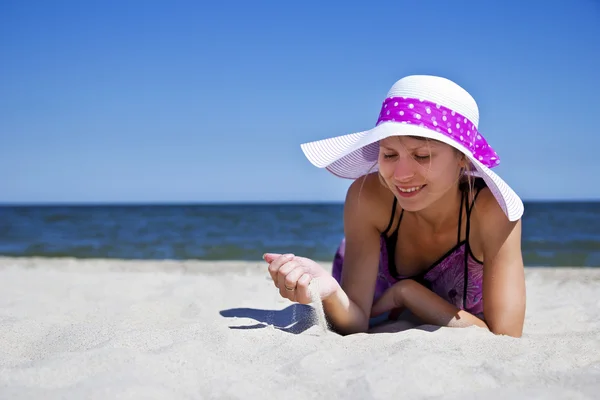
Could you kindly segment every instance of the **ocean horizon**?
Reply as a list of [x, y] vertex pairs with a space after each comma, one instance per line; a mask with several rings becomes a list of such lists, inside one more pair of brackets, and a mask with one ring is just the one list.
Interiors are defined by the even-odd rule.
[[[317, 201], [277, 200], [271, 201], [266, 200], [218, 201], [203, 201], [199, 200], [189, 201], [136, 201], [52, 201], [42, 202], [38, 201], [26, 202], [4, 202], [0, 201], [0, 208], [7, 207], [84, 207], [107, 206], [107, 207], [118, 206], [212, 206], [235, 205], [342, 205], [344, 204], [344, 200], [328, 201], [329, 200]], [[564, 199], [560, 198], [556, 199], [550, 198], [535, 198], [530, 200], [522, 199], [525, 206], [541, 203], [545, 204], [549, 203], [556, 204], [574, 204], [589, 203], [591, 204], [600, 203], [600, 198], [572, 198]]]
[[[135, 259], [259, 260], [264, 252], [291, 252], [321, 261], [331, 261], [343, 236], [343, 203], [327, 201], [319, 202], [259, 202], [246, 201], [242, 202], [150, 202], [42, 203], [0, 204], [0, 255], [16, 257], [59, 257]], [[550, 267], [568, 266], [585, 267], [600, 267], [600, 201], [586, 200], [530, 200], [525, 202], [522, 248], [525, 266]]]

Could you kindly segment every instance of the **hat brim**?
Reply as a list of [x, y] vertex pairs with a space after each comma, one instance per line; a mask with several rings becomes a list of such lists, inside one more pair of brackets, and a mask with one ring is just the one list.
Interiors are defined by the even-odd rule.
[[510, 186], [501, 178], [489, 168], [476, 159], [468, 149], [443, 134], [417, 125], [391, 122], [385, 122], [370, 130], [301, 144], [301, 148], [307, 158], [314, 166], [326, 169], [333, 174], [341, 178], [354, 179], [378, 170], [379, 141], [391, 136], [414, 136], [434, 139], [452, 146], [467, 156], [476, 169], [475, 175], [481, 177], [485, 182], [505, 214], [510, 221], [515, 221], [521, 218], [524, 210], [523, 202]]

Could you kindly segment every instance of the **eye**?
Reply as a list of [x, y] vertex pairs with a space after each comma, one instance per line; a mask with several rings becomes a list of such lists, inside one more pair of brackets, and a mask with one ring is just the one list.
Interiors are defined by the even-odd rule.
[[426, 160], [430, 158], [429, 154], [425, 155], [414, 155], [415, 159], [420, 160]]
[[384, 159], [390, 159], [396, 156], [395, 154], [384, 154]]

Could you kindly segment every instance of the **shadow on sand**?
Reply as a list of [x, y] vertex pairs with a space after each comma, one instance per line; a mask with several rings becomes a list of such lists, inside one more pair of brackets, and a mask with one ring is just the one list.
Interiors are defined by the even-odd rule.
[[256, 329], [265, 328], [270, 325], [277, 329], [288, 333], [299, 334], [307, 330], [317, 324], [316, 314], [313, 308], [309, 305], [293, 304], [281, 310], [270, 310], [247, 308], [235, 308], [220, 311], [221, 316], [229, 318], [248, 318], [256, 320], [259, 323], [252, 325], [230, 326], [231, 329]]
[[[230, 326], [230, 329], [257, 329], [266, 328], [272, 326], [276, 329], [289, 333], [296, 334], [300, 334], [318, 324], [315, 310], [310, 306], [295, 303], [281, 310], [271, 310], [247, 308], [234, 308], [220, 311], [220, 315], [227, 318], [248, 318], [259, 322], [252, 325], [246, 325]], [[395, 333], [405, 331], [411, 329], [416, 329], [429, 332], [433, 332], [439, 329], [439, 326], [421, 324], [414, 316], [404, 314], [400, 320], [394, 321], [385, 320], [383, 318], [378, 321], [371, 321], [374, 323], [368, 332], [372, 334], [381, 333]]]

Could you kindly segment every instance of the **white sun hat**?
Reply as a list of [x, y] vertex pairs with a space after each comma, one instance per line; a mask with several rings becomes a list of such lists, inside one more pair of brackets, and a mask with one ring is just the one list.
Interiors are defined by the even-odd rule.
[[370, 172], [378, 170], [379, 141], [391, 136], [416, 136], [438, 140], [456, 148], [469, 158], [476, 170], [471, 174], [483, 179], [510, 221], [521, 219], [524, 209], [522, 201], [509, 185], [490, 169], [501, 163], [499, 157], [478, 130], [479, 112], [476, 102], [468, 92], [454, 82], [442, 77], [422, 75], [411, 75], [398, 80], [389, 91], [383, 103], [379, 117], [375, 127], [369, 130], [301, 144], [301, 149], [310, 162], [317, 167], [326, 169], [338, 177], [350, 179], [356, 179]]

